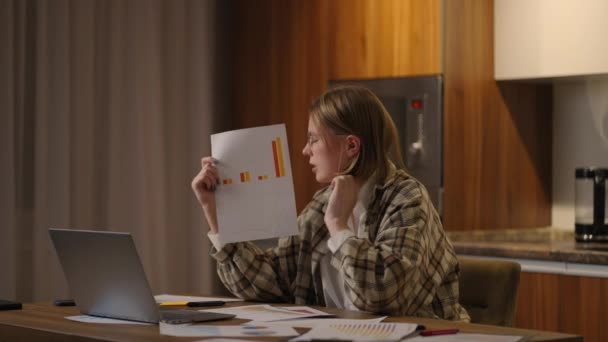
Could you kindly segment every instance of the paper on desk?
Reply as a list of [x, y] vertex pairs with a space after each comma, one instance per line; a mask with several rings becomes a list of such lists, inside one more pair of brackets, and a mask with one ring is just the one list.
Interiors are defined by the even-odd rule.
[[237, 130], [211, 135], [212, 156], [219, 161], [217, 165], [219, 177], [216, 192], [216, 203], [220, 240], [224, 243], [272, 238], [298, 234], [294, 191], [285, 124], [276, 125]]
[[249, 341], [247, 340], [240, 339], [224, 338], [209, 338], [211, 339], [207, 339], [195, 341], [196, 342], [236, 342], [240, 342]]
[[351, 319], [329, 318], [325, 318], [317, 319], [313, 318], [301, 319], [293, 319], [280, 321], [266, 322], [256, 320], [244, 323], [242, 325], [266, 325], [271, 327], [280, 326], [296, 327], [305, 328], [313, 328], [318, 325], [337, 324], [351, 324], [374, 323], [379, 323], [387, 317], [387, 316], [377, 318], [369, 319]]
[[212, 312], [233, 314], [237, 316], [236, 318], [254, 320], [260, 322], [267, 322], [291, 319], [297, 319], [311, 317], [332, 317], [333, 315], [305, 306], [279, 307], [275, 307], [268, 305], [252, 305], [248, 306], [244, 306], [214, 309], [198, 310], [201, 311], [205, 311]]
[[515, 342], [520, 340], [523, 336], [490, 335], [492, 334], [480, 334], [458, 333], [459, 334], [448, 335], [426, 336], [428, 337], [418, 336], [406, 339], [407, 342], [448, 342], [446, 341], [455, 342]]
[[204, 301], [219, 301], [230, 302], [243, 301], [242, 299], [236, 298], [212, 297], [187, 296], [177, 295], [163, 294], [155, 295], [154, 297], [157, 303], [170, 302], [176, 302], [185, 301], [189, 302]]
[[366, 341], [398, 341], [404, 337], [411, 334], [416, 331], [417, 324], [405, 323], [355, 323], [353, 324], [336, 324], [318, 325], [305, 334], [290, 340], [290, 342], [295, 341], [309, 341], [314, 339], [333, 340]]
[[282, 327], [244, 326], [226, 326], [204, 325], [180, 324], [167, 324], [162, 322], [159, 323], [161, 335], [165, 335], [181, 337], [209, 337], [213, 336], [218, 337], [249, 337], [272, 336], [297, 336], [298, 332], [291, 328], [287, 327]]
[[124, 324], [145, 325], [150, 325], [152, 324], [141, 322], [132, 321], [126, 320], [114, 319], [110, 318], [98, 317], [87, 315], [78, 315], [74, 316], [69, 316], [65, 317], [66, 319], [79, 322], [87, 323], [110, 324]]

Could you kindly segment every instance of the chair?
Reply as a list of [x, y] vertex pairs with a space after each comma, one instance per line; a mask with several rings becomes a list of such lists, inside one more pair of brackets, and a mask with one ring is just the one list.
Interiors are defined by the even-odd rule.
[[460, 303], [468, 312], [473, 323], [507, 326], [512, 325], [515, 312], [517, 295], [521, 270], [521, 266], [517, 262], [466, 257], [458, 257], [460, 265], [459, 290], [460, 294]]

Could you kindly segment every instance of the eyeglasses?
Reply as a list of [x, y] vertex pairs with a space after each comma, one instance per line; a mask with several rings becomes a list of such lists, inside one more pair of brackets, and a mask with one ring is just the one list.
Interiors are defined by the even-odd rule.
[[[312, 145], [322, 139], [322, 137], [314, 134], [310, 134], [310, 132], [307, 137], [307, 146], [311, 147]], [[344, 137], [348, 136], [348, 134], [335, 134], [336, 137]]]
[[308, 134], [307, 139], [307, 145], [310, 147], [315, 143], [321, 139], [319, 136], [312, 134]]

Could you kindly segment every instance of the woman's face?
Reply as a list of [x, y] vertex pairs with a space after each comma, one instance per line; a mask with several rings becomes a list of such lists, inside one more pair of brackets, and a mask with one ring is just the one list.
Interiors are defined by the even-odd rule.
[[329, 130], [318, 127], [313, 121], [309, 119], [308, 126], [308, 141], [301, 153], [309, 158], [310, 163], [317, 182], [322, 183], [328, 183], [340, 172], [342, 164], [346, 163], [348, 158], [345, 151], [342, 136], [338, 136]]

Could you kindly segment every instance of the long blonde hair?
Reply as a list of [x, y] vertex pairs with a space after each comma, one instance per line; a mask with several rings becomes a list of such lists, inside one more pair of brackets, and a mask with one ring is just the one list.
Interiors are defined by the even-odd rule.
[[365, 87], [350, 85], [333, 88], [327, 91], [312, 103], [309, 109], [310, 118], [316, 125], [330, 130], [337, 135], [356, 135], [361, 141], [361, 146], [358, 154], [341, 173], [364, 179], [368, 179], [375, 171], [378, 181], [385, 179], [389, 173], [391, 162], [401, 169], [405, 169], [396, 127], [390, 115], [375, 94]]

